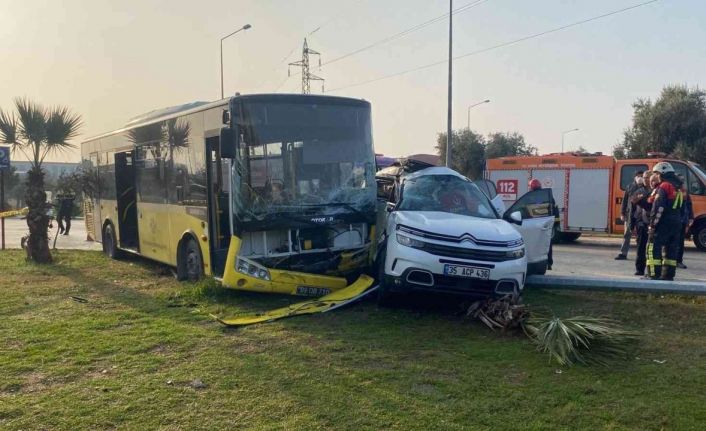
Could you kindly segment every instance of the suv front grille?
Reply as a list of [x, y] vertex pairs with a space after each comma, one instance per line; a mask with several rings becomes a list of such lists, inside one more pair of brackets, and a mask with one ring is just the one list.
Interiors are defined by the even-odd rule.
[[439, 256], [491, 262], [502, 262], [512, 260], [513, 258], [507, 256], [506, 251], [492, 251], [448, 246], [431, 243], [425, 243], [423, 248], [421, 249], [429, 253]]

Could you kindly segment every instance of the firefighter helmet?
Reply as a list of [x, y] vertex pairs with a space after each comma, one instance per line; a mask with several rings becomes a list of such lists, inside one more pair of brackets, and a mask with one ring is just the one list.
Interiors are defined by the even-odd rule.
[[538, 190], [542, 188], [541, 182], [537, 179], [536, 178], [530, 180], [528, 186], [530, 191]]
[[659, 173], [660, 174], [671, 173], [675, 172], [673, 166], [668, 162], [658, 162], [653, 168], [653, 172]]

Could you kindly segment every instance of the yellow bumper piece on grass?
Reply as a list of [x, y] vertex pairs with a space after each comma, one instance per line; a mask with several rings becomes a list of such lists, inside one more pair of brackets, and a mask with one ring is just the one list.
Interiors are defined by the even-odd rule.
[[266, 312], [244, 315], [226, 319], [223, 319], [212, 316], [217, 320], [224, 325], [234, 327], [274, 321], [280, 319], [300, 315], [330, 311], [357, 300], [374, 291], [377, 287], [370, 288], [375, 280], [366, 275], [361, 275], [354, 283], [346, 287], [319, 298], [294, 304], [281, 308]]

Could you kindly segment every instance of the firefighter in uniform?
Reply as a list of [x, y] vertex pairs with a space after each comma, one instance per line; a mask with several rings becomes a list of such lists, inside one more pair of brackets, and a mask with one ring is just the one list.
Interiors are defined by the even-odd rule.
[[660, 182], [652, 196], [653, 200], [649, 226], [648, 260], [649, 278], [654, 279], [673, 280], [676, 273], [677, 261], [679, 246], [679, 229], [681, 229], [681, 208], [683, 204], [683, 196], [681, 190], [681, 182], [677, 177], [671, 164], [667, 162], [660, 162], [654, 166], [653, 171], [660, 175]]

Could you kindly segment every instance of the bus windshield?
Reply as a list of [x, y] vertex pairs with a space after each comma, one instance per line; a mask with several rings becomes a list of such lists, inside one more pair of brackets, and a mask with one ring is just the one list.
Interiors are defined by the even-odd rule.
[[233, 165], [233, 205], [236, 218], [244, 222], [276, 218], [278, 214], [312, 212], [322, 215], [344, 212], [373, 212], [375, 203], [374, 154], [372, 146], [370, 109], [367, 104], [353, 105], [300, 102], [242, 101], [236, 120], [240, 135], [237, 161]]

